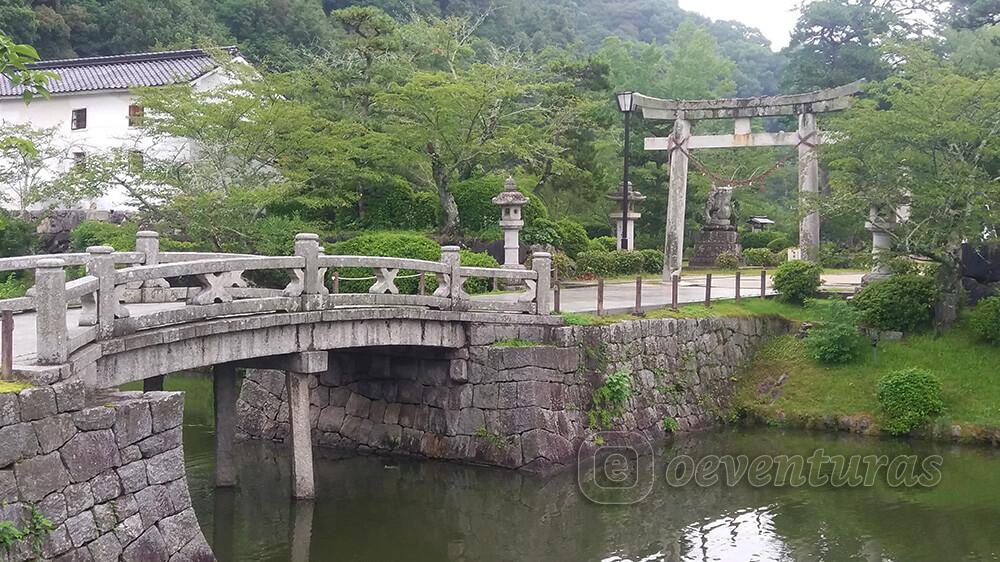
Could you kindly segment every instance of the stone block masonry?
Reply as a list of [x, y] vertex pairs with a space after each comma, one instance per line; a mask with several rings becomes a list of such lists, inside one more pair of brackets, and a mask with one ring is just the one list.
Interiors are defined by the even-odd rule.
[[168, 392], [107, 393], [86, 398], [83, 383], [72, 381], [0, 395], [0, 521], [9, 522], [19, 529], [30, 528], [32, 517], [39, 514], [52, 523], [52, 530], [42, 533], [39, 547], [30, 538], [0, 549], [0, 560], [14, 562], [33, 560], [120, 562], [198, 562], [215, 560], [195, 517], [185, 476], [181, 438], [183, 394]]
[[[391, 347], [367, 348], [331, 352], [328, 371], [309, 377], [312, 441], [319, 447], [381, 453], [403, 454], [548, 473], [574, 464], [578, 448], [598, 430], [587, 415], [594, 407], [592, 396], [613, 372], [629, 372], [632, 393], [607, 429], [642, 432], [651, 438], [664, 437], [667, 417], [683, 432], [715, 425], [727, 408], [742, 367], [765, 338], [788, 331], [790, 323], [779, 318], [727, 318], [638, 320], [597, 327], [562, 327], [533, 331], [529, 327], [470, 326], [469, 343], [465, 348]], [[288, 404], [283, 371], [247, 370], [237, 405], [239, 435], [246, 438], [284, 441], [288, 435]], [[539, 343], [524, 348], [524, 339]], [[517, 338], [519, 346], [506, 343]]]

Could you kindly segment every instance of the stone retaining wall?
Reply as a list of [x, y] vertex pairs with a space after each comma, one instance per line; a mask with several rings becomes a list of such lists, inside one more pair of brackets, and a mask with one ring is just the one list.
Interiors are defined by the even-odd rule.
[[37, 547], [23, 540], [7, 548], [0, 546], [0, 560], [19, 562], [26, 560], [159, 562], [208, 561], [215, 559], [203, 536], [193, 510], [185, 476], [181, 436], [183, 408], [183, 394], [167, 392], [103, 394], [86, 399], [82, 382], [68, 382], [0, 395], [0, 522], [9, 522], [19, 529], [29, 527], [34, 513], [45, 517], [54, 526]]
[[[406, 454], [515, 468], [546, 473], [574, 463], [577, 447], [597, 430], [588, 418], [593, 394], [613, 372], [628, 371], [633, 393], [610, 429], [642, 432], [652, 438], [664, 436], [664, 419], [671, 418], [681, 432], [712, 426], [726, 410], [741, 368], [765, 338], [788, 331], [788, 321], [774, 318], [643, 319], [600, 327], [565, 327], [531, 332], [524, 327], [472, 326], [469, 336], [470, 347], [457, 352], [422, 348], [375, 348], [331, 353], [329, 371], [311, 379], [311, 414], [314, 442], [321, 447]], [[240, 434], [247, 438], [283, 440], [289, 431], [284, 372], [248, 369], [238, 404]], [[541, 343], [526, 347], [526, 337]]]

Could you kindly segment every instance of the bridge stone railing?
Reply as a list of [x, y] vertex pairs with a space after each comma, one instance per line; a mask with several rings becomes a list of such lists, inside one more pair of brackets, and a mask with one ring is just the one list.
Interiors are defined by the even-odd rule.
[[[64, 364], [70, 355], [88, 343], [163, 326], [234, 315], [325, 310], [348, 307], [424, 307], [444, 310], [548, 314], [551, 262], [549, 253], [535, 252], [531, 269], [461, 267], [458, 246], [443, 246], [440, 262], [388, 257], [324, 255], [318, 234], [296, 234], [293, 256], [273, 256], [188, 252], [160, 252], [158, 234], [150, 231], [138, 232], [135, 252], [117, 252], [106, 246], [89, 247], [87, 252], [0, 259], [0, 271], [34, 270], [35, 284], [27, 296], [0, 301], [0, 311], [36, 311], [36, 362], [40, 365]], [[500, 280], [524, 288], [521, 294], [505, 299], [472, 299], [463, 287], [471, 277]], [[347, 268], [372, 269], [372, 284], [366, 293], [339, 293], [336, 280], [331, 291], [330, 272]], [[420, 294], [401, 294], [395, 282], [401, 270], [411, 270], [415, 276], [433, 276], [438, 285], [431, 294], [424, 294], [422, 280]], [[290, 281], [283, 289], [252, 287], [243, 276], [248, 271], [278, 270], [287, 272]], [[183, 305], [133, 315], [127, 305], [137, 303], [175, 303]], [[80, 306], [79, 320], [71, 331], [67, 321], [67, 309], [78, 301]], [[85, 267], [84, 276], [68, 281], [66, 267]], [[193, 280], [196, 286], [172, 287], [168, 279]]]

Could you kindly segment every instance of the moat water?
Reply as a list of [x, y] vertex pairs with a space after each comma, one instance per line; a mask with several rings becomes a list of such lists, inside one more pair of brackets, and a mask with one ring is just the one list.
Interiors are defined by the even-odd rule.
[[[634, 505], [597, 505], [581, 494], [575, 469], [545, 479], [494, 469], [384, 457], [316, 458], [317, 496], [315, 502], [295, 503], [289, 499], [288, 461], [280, 444], [239, 443], [239, 487], [217, 491], [213, 486], [214, 454], [210, 380], [170, 377], [166, 388], [188, 391], [185, 434], [187, 472], [197, 516], [220, 561], [242, 561], [651, 561], [880, 560], [905, 561], [1000, 560], [1000, 450], [781, 430], [772, 428], [725, 430], [688, 436], [657, 445], [650, 494]], [[915, 455], [920, 463], [932, 455], [941, 456], [940, 482], [931, 487], [894, 487], [882, 476], [870, 487], [751, 486], [745, 479], [735, 486], [670, 486], [665, 472], [670, 460], [684, 454], [698, 460], [710, 455], [801, 455], [808, 458], [819, 448], [829, 455]]]

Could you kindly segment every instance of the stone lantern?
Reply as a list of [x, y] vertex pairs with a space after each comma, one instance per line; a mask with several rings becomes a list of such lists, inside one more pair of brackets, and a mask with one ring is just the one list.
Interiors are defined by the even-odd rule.
[[[627, 217], [623, 220], [622, 202], [624, 194], [624, 190], [620, 186], [617, 190], [607, 194], [607, 198], [616, 202], [614, 209], [608, 216], [616, 223], [616, 236], [618, 249], [633, 250], [635, 245], [634, 229], [635, 223], [642, 215], [636, 211], [636, 204], [648, 198], [639, 192], [633, 190], [632, 182], [628, 182], [628, 210]], [[623, 238], [627, 240], [627, 248], [621, 248]], [[623, 237], [623, 228], [625, 228], [625, 234]]]
[[524, 269], [520, 263], [520, 257], [519, 232], [524, 225], [522, 217], [522, 208], [530, 200], [518, 190], [513, 178], [509, 176], [505, 183], [505, 190], [492, 199], [493, 203], [501, 207], [501, 216], [499, 224], [504, 233], [504, 263], [502, 267]]

